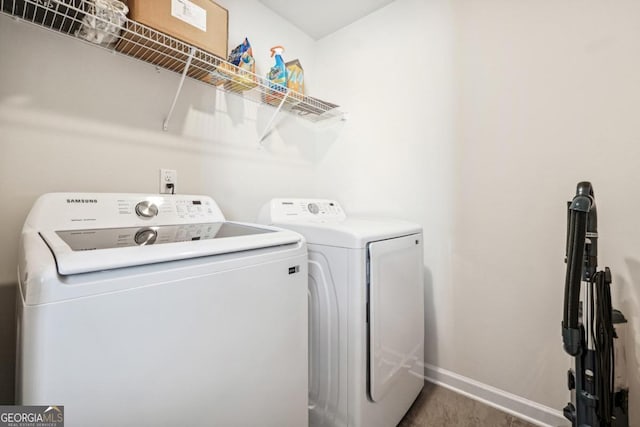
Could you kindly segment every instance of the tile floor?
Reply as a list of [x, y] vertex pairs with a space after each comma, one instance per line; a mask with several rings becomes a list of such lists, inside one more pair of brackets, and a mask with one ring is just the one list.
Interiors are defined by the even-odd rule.
[[534, 427], [534, 425], [525, 421], [442, 387], [427, 382], [424, 388], [411, 408], [398, 427], [523, 427]]

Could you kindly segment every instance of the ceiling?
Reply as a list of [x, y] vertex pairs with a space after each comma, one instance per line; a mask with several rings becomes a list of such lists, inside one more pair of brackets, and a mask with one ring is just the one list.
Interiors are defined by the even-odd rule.
[[355, 21], [392, 2], [394, 0], [351, 0], [347, 1], [341, 0], [258, 0], [279, 15], [286, 19], [316, 40], [321, 38]]

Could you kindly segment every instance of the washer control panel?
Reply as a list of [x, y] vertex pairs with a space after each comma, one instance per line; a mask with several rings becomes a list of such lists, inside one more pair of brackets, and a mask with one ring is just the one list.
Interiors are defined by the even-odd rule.
[[141, 199], [131, 197], [125, 197], [118, 199], [118, 211], [120, 215], [127, 216], [134, 214], [141, 219], [146, 220], [156, 219], [161, 220], [165, 224], [167, 220], [171, 220], [180, 222], [194, 220], [205, 222], [219, 220], [219, 218], [214, 218], [218, 209], [214, 202], [208, 197], [197, 196], [193, 197], [177, 196], [158, 197], [155, 196]]
[[272, 199], [269, 205], [269, 216], [271, 222], [276, 223], [299, 220], [306, 221], [338, 221], [346, 219], [346, 215], [338, 202], [334, 200], [324, 199], [300, 199], [294, 198], [292, 199]]
[[[115, 194], [111, 193], [49, 193], [39, 199], [28, 219], [29, 224], [38, 224], [38, 229], [68, 230], [123, 227], [189, 224], [223, 222], [225, 218], [214, 200], [208, 196], [196, 195]], [[146, 235], [138, 237], [140, 241], [149, 241], [153, 236]]]

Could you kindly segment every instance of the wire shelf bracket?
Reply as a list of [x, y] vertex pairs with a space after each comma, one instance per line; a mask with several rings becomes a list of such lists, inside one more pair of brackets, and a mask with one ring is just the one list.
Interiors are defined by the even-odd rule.
[[273, 127], [273, 123], [277, 115], [278, 115], [287, 99], [291, 91], [287, 90], [284, 96], [270, 119], [264, 129], [258, 141], [259, 144], [263, 144], [264, 139], [268, 136], [270, 132]]
[[180, 94], [191, 63], [196, 51], [196, 47], [192, 47], [188, 58], [183, 70], [177, 90], [172, 103], [165, 119], [163, 122], [163, 130], [168, 132], [169, 122], [174, 110], [178, 99]]

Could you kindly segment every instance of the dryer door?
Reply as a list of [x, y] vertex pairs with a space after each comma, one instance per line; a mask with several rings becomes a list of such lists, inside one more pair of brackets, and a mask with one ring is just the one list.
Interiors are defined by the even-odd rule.
[[422, 237], [420, 233], [408, 236], [374, 242], [368, 244], [369, 272], [369, 396], [374, 401], [381, 401], [387, 392], [398, 382], [423, 382], [422, 376], [424, 333], [424, 307]]

